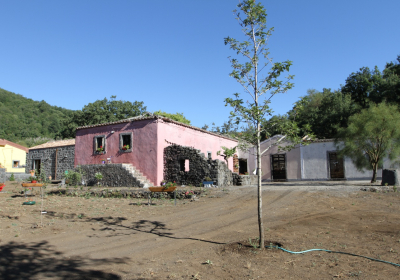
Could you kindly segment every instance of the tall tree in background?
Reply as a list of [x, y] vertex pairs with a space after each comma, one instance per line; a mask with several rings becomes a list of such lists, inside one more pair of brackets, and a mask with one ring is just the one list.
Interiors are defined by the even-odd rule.
[[303, 134], [307, 131], [311, 130], [317, 138], [325, 139], [329, 138], [333, 138], [336, 136], [338, 127], [347, 127], [348, 118], [355, 113], [359, 112], [359, 108], [352, 100], [350, 94], [344, 94], [338, 90], [325, 89], [321, 92], [314, 89], [307, 90], [308, 94], [295, 103], [294, 107], [288, 114], [290, 119], [296, 122]]
[[76, 128], [82, 126], [112, 122], [141, 115], [146, 112], [146, 106], [143, 106], [143, 102], [134, 101], [134, 102], [116, 100], [116, 96], [111, 96], [110, 101], [106, 98], [85, 105], [81, 111], [75, 111], [70, 118], [67, 119], [63, 124], [63, 130], [61, 131], [59, 136], [63, 138], [75, 138]]
[[352, 116], [349, 119], [348, 127], [340, 128], [335, 142], [339, 151], [343, 156], [347, 156], [351, 158], [359, 170], [366, 169], [370, 169], [373, 171], [371, 183], [376, 182], [376, 178], [378, 166], [381, 166], [384, 157], [388, 157], [392, 160], [400, 155], [400, 124], [400, 114], [397, 105], [389, 105], [382, 103], [377, 105], [371, 104], [369, 108], [363, 110], [359, 113]]
[[[282, 63], [273, 63], [268, 51], [267, 42], [274, 28], [267, 29], [266, 22], [267, 13], [262, 5], [252, 0], [247, 0], [238, 4], [238, 10], [233, 10], [247, 40], [240, 42], [235, 39], [228, 37], [224, 39], [225, 45], [227, 45], [239, 55], [243, 56], [245, 63], [240, 63], [237, 59], [229, 57], [233, 70], [230, 75], [243, 86], [245, 92], [251, 96], [251, 100], [244, 102], [239, 93], [234, 94], [235, 98], [225, 98], [225, 106], [229, 105], [235, 109], [230, 116], [235, 119], [238, 125], [242, 121], [253, 128], [253, 133], [249, 133], [246, 141], [251, 140], [256, 143], [257, 153], [258, 195], [258, 214], [259, 236], [259, 244], [260, 248], [264, 248], [264, 233], [262, 217], [261, 159], [260, 142], [262, 129], [260, 124], [265, 120], [266, 116], [270, 116], [273, 112], [269, 107], [270, 99], [276, 94], [285, 92], [294, 86], [290, 81], [294, 76], [289, 75], [284, 82], [278, 79], [281, 74], [289, 70], [292, 63], [291, 61], [286, 61]], [[270, 70], [264, 77], [259, 73], [266, 68]]]

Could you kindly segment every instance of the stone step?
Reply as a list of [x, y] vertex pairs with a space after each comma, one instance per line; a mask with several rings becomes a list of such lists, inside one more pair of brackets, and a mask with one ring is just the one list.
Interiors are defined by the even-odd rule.
[[126, 170], [136, 179], [140, 182], [140, 186], [144, 188], [147, 188], [153, 186], [153, 184], [149, 181], [145, 175], [144, 175], [137, 169], [131, 164], [122, 164], [122, 167]]

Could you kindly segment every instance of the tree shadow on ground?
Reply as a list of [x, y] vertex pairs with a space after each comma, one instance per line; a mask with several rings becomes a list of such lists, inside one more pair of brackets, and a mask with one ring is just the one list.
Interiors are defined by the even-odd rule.
[[164, 223], [157, 221], [144, 220], [140, 220], [129, 225], [123, 225], [122, 222], [128, 219], [122, 217], [118, 217], [114, 218], [110, 216], [108, 217], [86, 218], [84, 222], [95, 222], [103, 224], [105, 227], [100, 229], [100, 231], [108, 231], [113, 232], [106, 237], [109, 237], [121, 235], [131, 235], [135, 233], [145, 233], [152, 234], [156, 235], [160, 237], [164, 237], [179, 240], [190, 240], [203, 242], [222, 245], [227, 243], [223, 243], [214, 241], [195, 238], [187, 237], [179, 237], [173, 236], [173, 233], [167, 232], [171, 230]]
[[127, 261], [119, 258], [109, 259], [93, 259], [83, 258], [76, 256], [68, 258], [64, 257], [62, 253], [58, 251], [46, 241], [35, 243], [24, 243], [12, 242], [0, 246], [0, 279], [46, 279], [44, 278], [59, 279], [122, 279], [117, 274], [104, 272], [100, 270], [94, 270], [86, 267], [99, 267], [105, 264], [117, 263], [121, 264]]

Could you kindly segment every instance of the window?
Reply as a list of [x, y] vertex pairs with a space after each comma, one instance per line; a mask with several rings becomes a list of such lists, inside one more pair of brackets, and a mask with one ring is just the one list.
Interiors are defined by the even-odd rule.
[[33, 162], [32, 169], [36, 171], [36, 175], [40, 175], [41, 167], [41, 160], [39, 159], [34, 159]]
[[94, 153], [99, 154], [105, 154], [106, 152], [106, 146], [105, 139], [105, 135], [94, 136]]
[[20, 165], [20, 161], [13, 161], [13, 168], [19, 168], [20, 167], [19, 163]]
[[132, 133], [130, 132], [128, 133], [120, 133], [120, 147], [119, 147], [121, 152], [131, 152], [132, 150]]
[[207, 151], [207, 155], [208, 159], [212, 159], [212, 153], [209, 151]]
[[189, 170], [189, 159], [181, 159], [179, 162], [180, 167], [180, 171], [184, 172], [188, 172]]

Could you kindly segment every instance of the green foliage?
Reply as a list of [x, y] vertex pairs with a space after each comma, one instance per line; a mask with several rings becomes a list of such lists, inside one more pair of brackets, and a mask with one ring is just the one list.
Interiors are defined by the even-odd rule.
[[79, 171], [72, 170], [68, 170], [64, 176], [66, 183], [71, 186], [76, 186], [82, 183], [82, 178], [83, 174], [78, 170]]
[[175, 181], [173, 182], [169, 182], [164, 185], [164, 188], [167, 189], [173, 187], [177, 186], [176, 185], [176, 182]]
[[350, 94], [343, 94], [340, 90], [332, 91], [329, 89], [323, 89], [322, 93], [315, 90], [308, 90], [308, 94], [295, 103], [294, 107], [288, 114], [290, 119], [296, 122], [300, 130], [300, 134], [304, 135], [311, 131], [315, 134], [317, 138], [325, 139], [326, 138], [333, 138], [336, 136], [338, 127], [347, 127], [348, 120], [350, 116], [359, 111], [358, 107], [352, 100]]
[[101, 172], [97, 172], [96, 174], [95, 172], [95, 177], [97, 181], [101, 181], [103, 178], [103, 176]]
[[63, 123], [63, 128], [58, 135], [62, 138], [74, 138], [75, 136], [76, 128], [82, 126], [97, 124], [112, 122], [137, 116], [144, 114], [146, 109], [142, 102], [135, 101], [135, 102], [115, 100], [116, 96], [111, 96], [109, 101], [106, 97], [102, 100], [98, 100], [93, 103], [90, 103], [84, 106], [82, 110], [73, 112]]
[[44, 101], [36, 101], [26, 98], [19, 94], [16, 94], [0, 88], [0, 124], [0, 138], [3, 138], [13, 142], [21, 141], [22, 145], [30, 146], [32, 144], [24, 143], [24, 139], [43, 137], [54, 139], [62, 128], [62, 123], [73, 111], [50, 105]]
[[54, 141], [54, 139], [49, 137], [43, 137], [39, 136], [39, 137], [32, 138], [34, 137], [30, 137], [16, 141], [16, 143], [27, 147], [32, 147], [46, 143], [52, 141]]
[[9, 179], [9, 181], [15, 181], [15, 178], [14, 173], [12, 173]]
[[184, 113], [178, 113], [172, 114], [164, 112], [160, 110], [158, 111], [156, 111], [152, 114], [162, 116], [185, 124], [191, 125], [191, 121], [187, 119], [186, 118], [183, 114]]
[[[293, 75], [288, 75], [284, 81], [279, 79], [280, 75], [289, 71], [292, 62], [288, 61], [277, 63], [273, 63], [268, 51], [267, 44], [269, 38], [274, 28], [267, 29], [266, 22], [267, 13], [262, 5], [252, 0], [245, 0], [237, 5], [239, 11], [233, 10], [235, 14], [246, 40], [242, 42], [232, 38], [228, 37], [224, 39], [225, 45], [229, 45], [232, 50], [238, 55], [244, 59], [244, 63], [235, 58], [229, 58], [233, 69], [230, 74], [235, 80], [241, 84], [245, 92], [251, 96], [244, 101], [241, 97], [239, 93], [235, 93], [233, 98], [225, 98], [225, 106], [232, 106], [231, 117], [238, 126], [241, 123], [247, 126], [246, 132], [243, 136], [245, 142], [253, 143], [257, 146], [258, 201], [259, 242], [260, 248], [264, 248], [264, 231], [262, 221], [262, 211], [261, 207], [262, 203], [261, 188], [261, 159], [260, 142], [263, 131], [265, 136], [271, 135], [261, 124], [266, 121], [266, 118], [272, 115], [272, 111], [269, 106], [271, 98], [276, 94], [285, 92], [293, 87], [293, 83], [289, 82], [293, 79]], [[267, 74], [263, 76], [260, 72], [267, 70]]]
[[236, 148], [238, 147], [228, 148], [222, 145], [222, 151], [217, 151], [217, 155], [219, 155], [223, 157], [226, 162], [227, 166], [228, 164], [228, 159], [233, 156], [236, 152]]
[[341, 91], [345, 94], [350, 94], [352, 99], [361, 109], [368, 108], [371, 103], [376, 103], [386, 102], [390, 104], [395, 104], [400, 105], [400, 55], [399, 55], [396, 62], [391, 62], [387, 63], [382, 74], [376, 65], [372, 71], [367, 67], [360, 68], [359, 72], [353, 73], [346, 79], [346, 82]]
[[40, 171], [39, 173], [37, 169], [36, 172], [36, 177], [38, 181], [46, 185], [51, 182], [50, 181], [50, 180], [46, 174], [45, 170], [44, 170], [43, 166], [41, 166]]
[[351, 158], [359, 170], [364, 169], [372, 169], [373, 171], [371, 182], [376, 182], [376, 174], [378, 166], [382, 165], [383, 158], [387, 157], [393, 161], [400, 153], [400, 129], [400, 115], [398, 107], [394, 105], [388, 105], [384, 102], [377, 105], [371, 103], [369, 108], [363, 110], [359, 113], [352, 116], [349, 119], [348, 127], [338, 129], [338, 135], [336, 139], [336, 144], [340, 154]]

